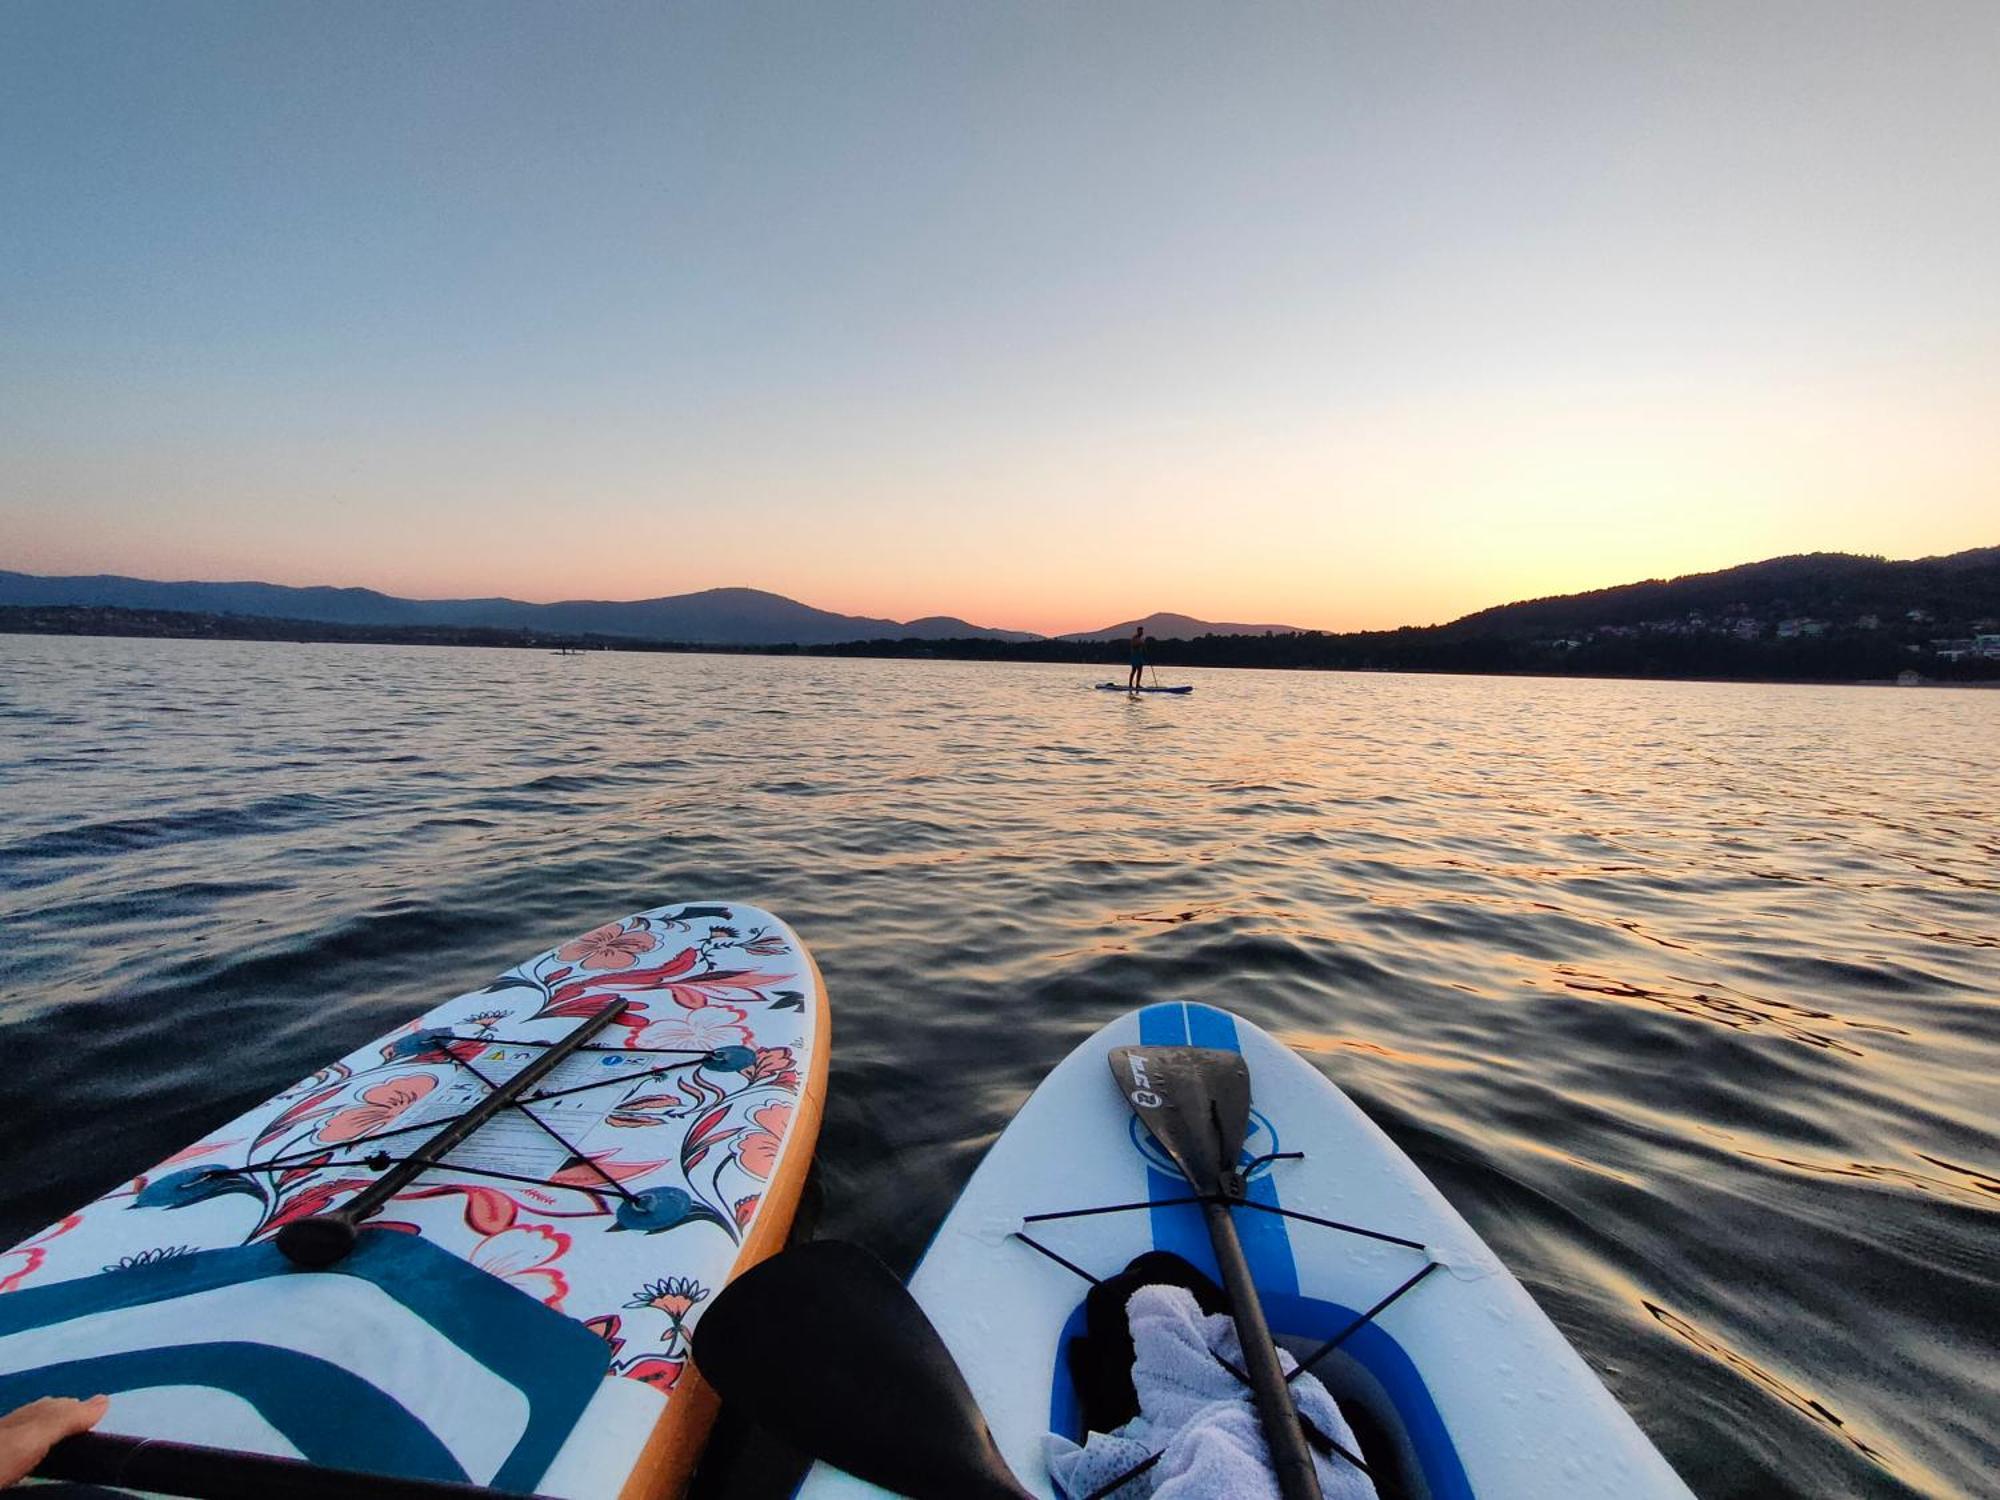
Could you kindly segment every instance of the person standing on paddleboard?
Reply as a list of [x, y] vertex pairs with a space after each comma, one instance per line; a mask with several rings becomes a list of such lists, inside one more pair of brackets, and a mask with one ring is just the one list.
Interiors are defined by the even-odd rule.
[[1136, 691], [1141, 689], [1145, 664], [1146, 639], [1143, 625], [1137, 626], [1129, 644], [1130, 656], [1130, 670], [1128, 678], [1128, 691]]

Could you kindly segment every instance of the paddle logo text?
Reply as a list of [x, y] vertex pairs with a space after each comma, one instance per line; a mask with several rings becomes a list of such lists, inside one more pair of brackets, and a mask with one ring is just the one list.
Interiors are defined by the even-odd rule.
[[1127, 1052], [1127, 1061], [1133, 1087], [1129, 1095], [1131, 1102], [1138, 1107], [1148, 1109], [1158, 1108], [1163, 1102], [1162, 1098], [1152, 1090], [1144, 1055], [1137, 1052]]

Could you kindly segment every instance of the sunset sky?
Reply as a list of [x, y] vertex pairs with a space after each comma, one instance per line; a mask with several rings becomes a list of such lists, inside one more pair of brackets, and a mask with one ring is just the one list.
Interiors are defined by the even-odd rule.
[[1498, 602], [1819, 549], [1918, 556], [2000, 540], [2000, 4], [1968, 3], [1463, 4], [867, 3], [572, 5], [9, 2], [0, 8], [0, 568], [367, 585], [406, 595], [629, 598], [748, 583], [841, 611], [1061, 631], [1159, 610], [1340, 629], [1435, 621]]

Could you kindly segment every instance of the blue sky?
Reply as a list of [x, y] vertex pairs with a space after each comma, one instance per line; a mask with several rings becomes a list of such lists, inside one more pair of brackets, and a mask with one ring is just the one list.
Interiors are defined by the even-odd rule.
[[1531, 5], [843, 4], [622, 6], [9, 3], [0, 23], [0, 566], [366, 584], [409, 594], [631, 597], [743, 582], [870, 614], [952, 613], [1032, 629], [1082, 628], [1156, 609], [1340, 627], [1424, 622], [1506, 599], [1827, 547], [1908, 555], [2000, 542], [2000, 8], [1985, 4]]

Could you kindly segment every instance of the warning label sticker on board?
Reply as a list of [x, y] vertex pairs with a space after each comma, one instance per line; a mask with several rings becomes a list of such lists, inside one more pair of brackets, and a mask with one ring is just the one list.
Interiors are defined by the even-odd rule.
[[[443, 1164], [545, 1179], [561, 1168], [574, 1148], [583, 1152], [600, 1123], [659, 1062], [652, 1055], [608, 1050], [582, 1050], [565, 1059], [535, 1086], [523, 1107], [504, 1108], [445, 1158]], [[487, 1085], [502, 1086], [545, 1053], [543, 1048], [491, 1044], [433, 1091], [407, 1124], [444, 1123], [474, 1108], [493, 1091]]]

